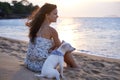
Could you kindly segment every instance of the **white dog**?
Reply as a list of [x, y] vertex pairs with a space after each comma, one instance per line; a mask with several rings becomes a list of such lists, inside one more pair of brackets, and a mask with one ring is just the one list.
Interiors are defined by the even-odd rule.
[[[48, 57], [43, 65], [42, 70], [40, 76], [39, 74], [35, 74], [35, 76], [39, 78], [43, 77], [52, 78], [56, 78], [56, 80], [60, 80], [60, 74], [63, 79], [64, 78], [63, 73], [63, 68], [64, 60], [64, 56], [66, 52], [72, 52], [72, 51], [76, 49], [74, 48], [70, 45], [70, 44], [63, 41], [60, 47], [57, 49], [53, 51], [52, 52], [50, 56]], [[57, 68], [58, 65], [60, 68], [60, 73], [58, 71], [56, 68]]]

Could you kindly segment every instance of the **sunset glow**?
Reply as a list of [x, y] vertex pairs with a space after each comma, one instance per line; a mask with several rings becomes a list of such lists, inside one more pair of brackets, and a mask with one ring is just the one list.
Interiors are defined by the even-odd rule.
[[[27, 0], [31, 3], [33, 3], [33, 5], [37, 5], [41, 6], [45, 3], [47, 2], [48, 3], [52, 3], [57, 5], [58, 7], [58, 15], [61, 17], [115, 17], [113, 16], [118, 17], [120, 17], [120, 0]], [[0, 0], [1, 1], [11, 2], [13, 0]], [[22, 0], [18, 0], [16, 1], [20, 1]]]

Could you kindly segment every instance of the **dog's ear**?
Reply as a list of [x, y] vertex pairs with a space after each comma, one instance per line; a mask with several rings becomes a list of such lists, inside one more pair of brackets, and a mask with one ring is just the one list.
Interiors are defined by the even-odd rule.
[[61, 46], [64, 50], [65, 49], [67, 45], [63, 45]]

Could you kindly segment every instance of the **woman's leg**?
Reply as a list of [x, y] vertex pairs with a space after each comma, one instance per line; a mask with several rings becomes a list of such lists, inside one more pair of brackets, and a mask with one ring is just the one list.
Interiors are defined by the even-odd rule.
[[74, 68], [78, 68], [78, 66], [73, 57], [72, 53], [66, 53], [64, 56], [64, 61], [68, 64], [66, 65]]

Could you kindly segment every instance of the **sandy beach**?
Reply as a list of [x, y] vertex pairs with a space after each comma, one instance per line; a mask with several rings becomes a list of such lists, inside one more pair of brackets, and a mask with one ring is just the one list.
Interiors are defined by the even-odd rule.
[[[90, 55], [83, 53], [73, 52], [73, 55], [77, 62], [80, 66], [80, 69], [66, 68], [64, 68], [64, 75], [66, 78], [66, 80], [120, 80], [120, 59], [113, 59], [109, 58], [101, 57]], [[28, 42], [22, 41], [7, 38], [1, 37], [0, 38], [0, 80], [36, 80], [35, 76], [33, 75], [37, 73], [31, 71], [26, 68], [25, 68], [24, 64], [24, 60], [27, 49]], [[50, 79], [38, 79], [41, 80], [52, 80]], [[53, 80], [55, 80], [54, 78]]]

